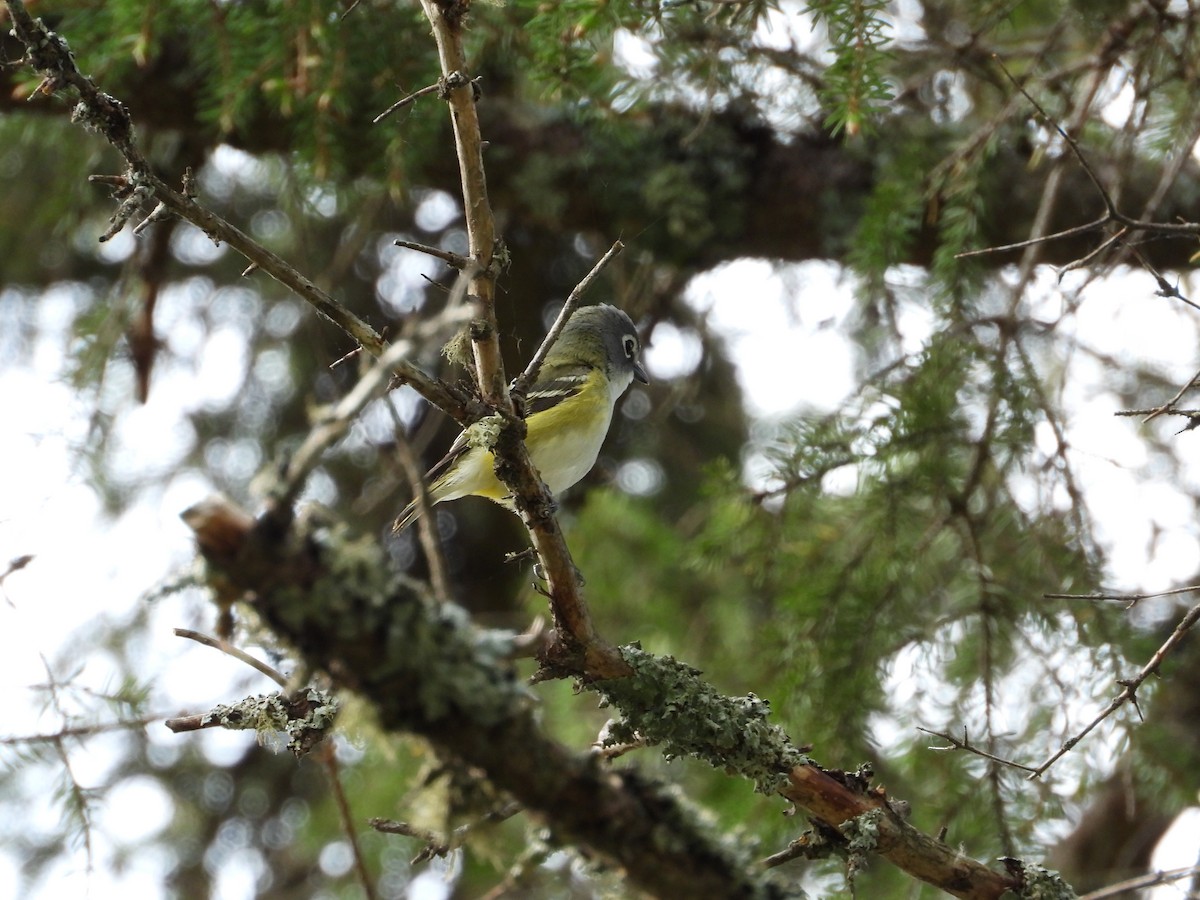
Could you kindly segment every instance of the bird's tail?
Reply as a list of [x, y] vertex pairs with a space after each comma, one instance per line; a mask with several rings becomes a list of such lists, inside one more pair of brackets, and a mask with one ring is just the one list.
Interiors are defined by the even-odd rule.
[[392, 530], [394, 534], [398, 534], [404, 530], [416, 520], [420, 514], [420, 509], [415, 498], [402, 511], [393, 524]]

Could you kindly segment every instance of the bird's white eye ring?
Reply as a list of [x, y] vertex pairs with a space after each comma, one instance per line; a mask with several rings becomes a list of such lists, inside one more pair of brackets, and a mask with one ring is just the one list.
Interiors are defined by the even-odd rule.
[[630, 335], [624, 337], [623, 342], [624, 348], [627, 358], [634, 359], [636, 355], [638, 342], [636, 338]]

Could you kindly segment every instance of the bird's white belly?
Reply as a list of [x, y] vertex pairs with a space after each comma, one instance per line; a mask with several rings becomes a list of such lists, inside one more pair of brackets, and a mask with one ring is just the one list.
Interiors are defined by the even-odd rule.
[[553, 494], [557, 495], [581, 480], [594, 466], [611, 421], [611, 410], [606, 410], [604, 415], [598, 415], [575, 434], [561, 435], [557, 434], [545, 437], [531, 454], [531, 459]]

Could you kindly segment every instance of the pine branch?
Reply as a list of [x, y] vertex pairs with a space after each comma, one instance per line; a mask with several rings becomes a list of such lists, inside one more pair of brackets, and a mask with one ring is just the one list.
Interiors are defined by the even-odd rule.
[[[80, 97], [71, 118], [90, 130], [100, 133], [124, 158], [128, 168], [121, 176], [94, 176], [92, 180], [110, 185], [120, 204], [101, 240], [108, 240], [150, 205], [155, 204], [134, 231], [171, 213], [195, 225], [216, 242], [224, 242], [300, 297], [374, 356], [380, 356], [387, 347], [382, 337], [369, 325], [268, 248], [255, 241], [237, 227], [198, 204], [194, 198], [189, 172], [184, 178], [183, 190], [176, 190], [153, 172], [138, 146], [132, 120], [124, 103], [99, 89], [92, 80], [80, 72], [65, 40], [29, 14], [21, 0], [4, 0], [13, 24], [13, 34], [26, 46], [26, 61], [44, 77], [38, 93], [49, 95], [58, 90], [71, 89]], [[398, 360], [393, 372], [402, 382], [411, 384], [421, 395], [461, 423], [470, 423], [473, 411], [467, 398], [404, 360]]]

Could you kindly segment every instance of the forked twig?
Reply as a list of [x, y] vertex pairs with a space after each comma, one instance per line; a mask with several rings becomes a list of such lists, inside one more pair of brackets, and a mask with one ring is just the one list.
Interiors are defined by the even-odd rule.
[[1078, 600], [1091, 601], [1114, 601], [1126, 603], [1128, 608], [1132, 608], [1142, 601], [1148, 599], [1189, 593], [1200, 591], [1200, 584], [1162, 591], [1147, 593], [1132, 593], [1098, 592], [1088, 594], [1046, 593], [1042, 595], [1044, 599]]
[[258, 671], [274, 681], [281, 687], [286, 689], [289, 683], [287, 678], [277, 670], [227, 641], [220, 638], [189, 629], [181, 628], [174, 628], [174, 634], [218, 650]]
[[423, 96], [439, 91], [440, 85], [436, 83], [422, 88], [397, 101], [373, 119], [371, 124], [378, 124], [385, 118], [393, 113]]
[[981, 757], [1005, 766], [1023, 770], [1027, 772], [1035, 771], [1033, 767], [1008, 759], [996, 755], [977, 747], [970, 742], [965, 727], [961, 739], [955, 737], [947, 732], [941, 732], [928, 729], [918, 726], [918, 730], [929, 735], [940, 738], [949, 742], [950, 746], [946, 747], [940, 747], [932, 746], [926, 749], [939, 752], [954, 751], [964, 751]]
[[524, 370], [515, 380], [513, 390], [523, 396], [530, 386], [535, 383], [541, 367], [544, 363], [551, 349], [558, 339], [571, 316], [582, 300], [583, 296], [594, 280], [624, 248], [623, 241], [617, 240], [581, 281], [572, 290], [546, 336]]
[[1200, 603], [1190, 609], [1180, 621], [1168, 639], [1159, 648], [1133, 679], [1120, 681], [1122, 690], [1103, 711], [1075, 735], [1063, 743], [1059, 749], [1041, 764], [1034, 769], [1028, 777], [1032, 780], [1040, 777], [1056, 762], [1073, 748], [1102, 722], [1122, 706], [1130, 702], [1137, 706], [1136, 691], [1158, 668], [1200, 618]]

